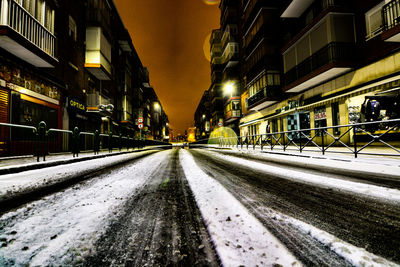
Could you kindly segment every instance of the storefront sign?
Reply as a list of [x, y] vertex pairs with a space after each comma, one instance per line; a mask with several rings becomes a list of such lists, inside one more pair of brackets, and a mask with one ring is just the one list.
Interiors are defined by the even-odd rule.
[[314, 118], [316, 120], [322, 120], [326, 119], [326, 109], [324, 108], [317, 108], [319, 109], [315, 109]]
[[18, 68], [4, 64], [0, 61], [0, 80], [4, 80], [0, 83], [4, 84], [4, 81], [10, 89], [15, 90], [15, 88], [22, 88], [37, 94], [42, 95], [51, 99], [59, 101], [61, 95], [57, 87], [51, 85], [47, 82], [26, 71], [22, 71]]
[[68, 107], [74, 109], [76, 109], [82, 111], [86, 111], [86, 106], [78, 100], [73, 98], [68, 98]]

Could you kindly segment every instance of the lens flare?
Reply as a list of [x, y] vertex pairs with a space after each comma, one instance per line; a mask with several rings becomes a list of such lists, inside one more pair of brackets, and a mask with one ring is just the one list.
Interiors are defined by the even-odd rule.
[[212, 145], [213, 144], [219, 144], [232, 146], [237, 145], [237, 136], [235, 132], [230, 128], [226, 127], [219, 127], [214, 130], [210, 135], [208, 142], [208, 144]]
[[208, 5], [216, 5], [220, 3], [220, 0], [204, 0], [202, 1]]
[[205, 39], [203, 46], [203, 50], [205, 57], [209, 62], [211, 61], [210, 48], [210, 44], [211, 32], [210, 35], [209, 33]]

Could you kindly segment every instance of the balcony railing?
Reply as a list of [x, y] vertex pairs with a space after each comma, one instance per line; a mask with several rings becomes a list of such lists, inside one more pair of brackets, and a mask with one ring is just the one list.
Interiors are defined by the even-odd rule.
[[267, 86], [263, 88], [255, 94], [253, 95], [248, 98], [248, 107], [252, 107], [253, 106], [259, 102], [265, 99], [270, 98], [278, 97], [281, 86], [277, 85], [273, 85], [275, 86]]
[[228, 112], [225, 115], [225, 120], [228, 120], [236, 118], [240, 118], [241, 114], [241, 111], [239, 110], [232, 110]]
[[0, 25], [4, 25], [8, 26], [23, 36], [32, 43], [42, 50], [47, 54], [54, 58], [55, 56], [55, 36], [43, 26], [40, 22], [21, 6], [13, 0], [0, 0]]
[[287, 72], [285, 74], [285, 84], [286, 86], [311, 73], [317, 70], [322, 67], [331, 63], [342, 62], [349, 62], [353, 61], [354, 57], [354, 44], [350, 43], [335, 43], [335, 42], [327, 45], [315, 53]]
[[384, 30], [388, 30], [400, 24], [400, 0], [394, 0], [384, 5], [382, 9], [383, 25]]

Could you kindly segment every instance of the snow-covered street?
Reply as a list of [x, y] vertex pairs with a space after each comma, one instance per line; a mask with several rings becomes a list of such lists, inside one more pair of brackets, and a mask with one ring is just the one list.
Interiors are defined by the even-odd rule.
[[[219, 266], [382, 266], [400, 266], [400, 180], [396, 181], [396, 166], [386, 166], [390, 183], [373, 177], [373, 172], [382, 173], [377, 165], [368, 170], [362, 165], [354, 166], [353, 171], [362, 168], [371, 174], [364, 179], [353, 175], [326, 173], [322, 170], [289, 166], [269, 159], [260, 153], [248, 155], [244, 153], [195, 149], [173, 149], [161, 151], [119, 156], [0, 176], [0, 191], [4, 199], [11, 199], [21, 193], [27, 194], [50, 184], [64, 183], [63, 187], [46, 192], [40, 197], [28, 198], [16, 208], [6, 209], [0, 216], [0, 266], [63, 266], [67, 265], [94, 266]], [[83, 173], [72, 178], [71, 173]], [[111, 164], [112, 160], [118, 162], [117, 167]], [[106, 166], [99, 171], [97, 166]]]

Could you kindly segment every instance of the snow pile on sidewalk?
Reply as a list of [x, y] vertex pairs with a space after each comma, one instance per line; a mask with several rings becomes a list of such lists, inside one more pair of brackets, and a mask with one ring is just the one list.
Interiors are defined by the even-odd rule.
[[0, 248], [0, 266], [8, 265], [53, 266], [64, 266], [79, 265], [87, 254], [94, 254], [93, 245], [107, 228], [107, 225], [119, 215], [121, 204], [133, 195], [135, 191], [148, 181], [152, 174], [166, 158], [168, 152], [160, 152], [142, 159], [135, 163], [75, 186], [66, 190], [34, 202], [14, 212], [7, 213], [0, 218], [0, 239], [4, 246]]
[[259, 265], [270, 266], [276, 265], [289, 266], [301, 266], [301, 264], [281, 242], [274, 236], [237, 200], [219, 183], [204, 173], [196, 164], [192, 156], [186, 151], [181, 151], [180, 156], [180, 160], [185, 174], [207, 227], [223, 265], [228, 266], [255, 266]]
[[236, 157], [233, 156], [223, 155], [217, 152], [208, 152], [215, 156], [234, 164], [237, 164], [246, 167], [250, 167], [255, 170], [261, 171], [268, 175], [296, 181], [300, 181], [322, 187], [331, 188], [338, 190], [346, 191], [346, 192], [359, 194], [367, 197], [371, 197], [387, 201], [392, 201], [396, 203], [400, 203], [400, 190], [394, 189], [368, 184], [350, 181], [342, 179], [331, 178], [326, 176], [312, 174], [288, 169], [288, 167], [278, 167], [270, 165], [266, 163], [261, 163]]
[[136, 153], [126, 154], [96, 159], [51, 167], [23, 172], [14, 174], [0, 175], [0, 201], [12, 197], [17, 194], [21, 193], [30, 192], [40, 188], [62, 182], [77, 176], [83, 176], [92, 173], [92, 172], [134, 159], [147, 154], [151, 153], [151, 151], [145, 151]]
[[[328, 170], [335, 173], [347, 173], [356, 176], [390, 179], [400, 179], [400, 159], [395, 160], [390, 158], [379, 157], [381, 158], [357, 158], [357, 159], [342, 155], [329, 156], [315, 155], [310, 155], [305, 152], [302, 154], [290, 154], [290, 151], [286, 156], [278, 153], [263, 153], [259, 150], [237, 150], [224, 150], [224, 153], [247, 155], [250, 158], [257, 158], [270, 161], [278, 164], [284, 162], [288, 165], [298, 166], [304, 168], [319, 168], [322, 164], [325, 170]], [[217, 152], [221, 150], [210, 150]]]

